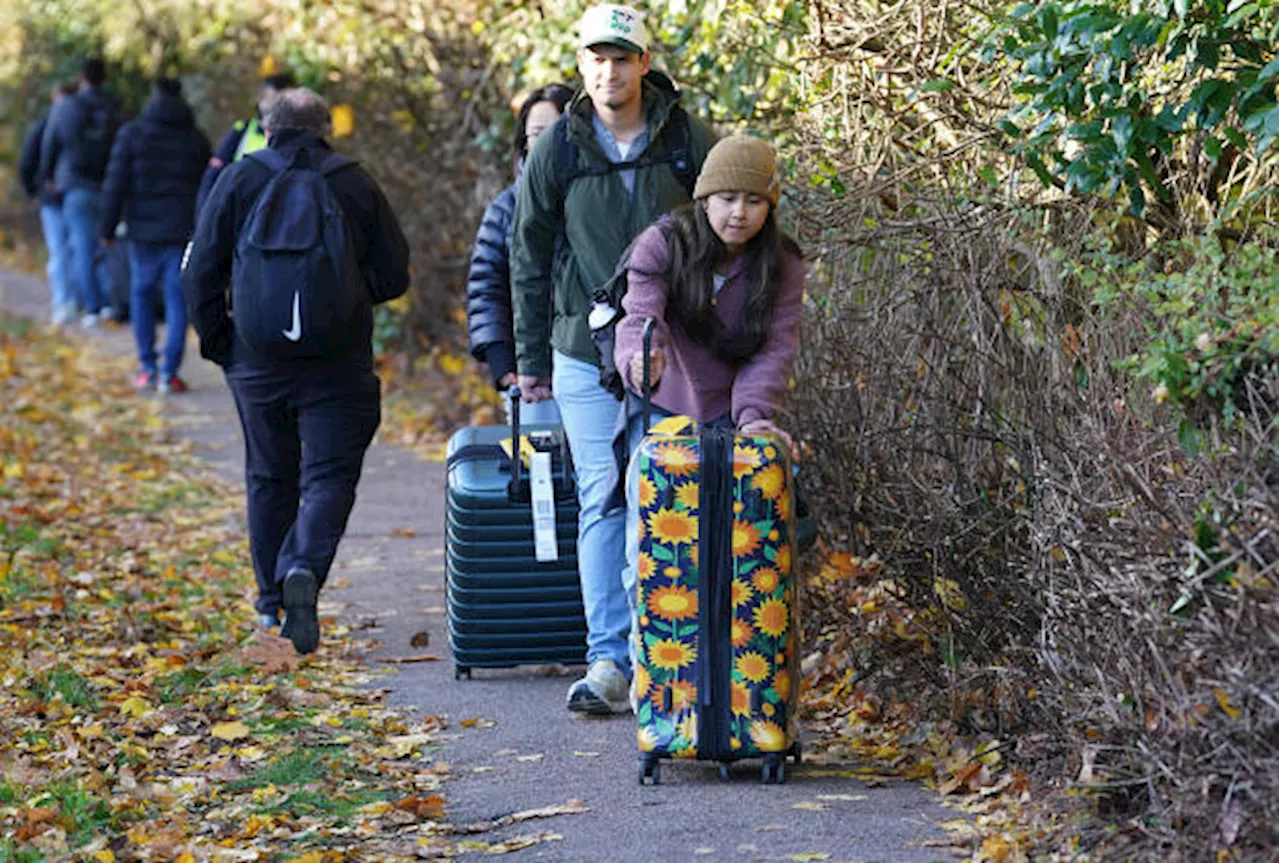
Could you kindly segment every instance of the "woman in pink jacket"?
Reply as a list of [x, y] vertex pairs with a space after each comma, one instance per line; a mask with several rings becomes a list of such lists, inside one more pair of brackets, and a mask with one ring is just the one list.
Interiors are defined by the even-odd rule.
[[[773, 149], [761, 139], [740, 135], [723, 139], [709, 152], [695, 186], [694, 201], [646, 229], [636, 241], [629, 261], [628, 289], [623, 302], [625, 315], [616, 328], [615, 361], [630, 391], [639, 395], [643, 376], [642, 333], [646, 317], [655, 319], [651, 368], [655, 414], [685, 414], [702, 423], [730, 424], [742, 432], [777, 431], [773, 418], [787, 389], [798, 347], [804, 284], [804, 266], [798, 246], [777, 228], [775, 210], [781, 192]], [[640, 437], [639, 418], [632, 418], [628, 430], [628, 451], [633, 450]]]
[[[722, 139], [708, 154], [695, 186], [694, 201], [649, 227], [636, 240], [628, 264], [628, 288], [622, 304], [626, 315], [617, 325], [614, 360], [630, 393], [621, 412], [616, 446], [621, 466], [643, 437], [643, 419], [635, 407], [643, 379], [642, 335], [646, 318], [654, 318], [650, 375], [655, 415], [687, 415], [703, 424], [723, 425], [747, 433], [771, 431], [790, 439], [773, 421], [788, 386], [798, 348], [804, 289], [804, 265], [798, 246], [777, 228], [775, 210], [781, 194], [773, 149], [766, 142], [744, 135]], [[637, 470], [633, 463], [626, 472], [627, 526], [625, 533], [627, 566], [620, 581], [632, 607], [632, 659], [636, 648]], [[618, 488], [612, 502], [621, 503]]]

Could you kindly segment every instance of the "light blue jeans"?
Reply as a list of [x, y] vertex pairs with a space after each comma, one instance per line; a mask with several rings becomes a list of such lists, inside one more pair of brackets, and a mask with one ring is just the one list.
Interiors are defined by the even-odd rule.
[[618, 509], [606, 515], [604, 505], [611, 489], [614, 466], [613, 432], [621, 404], [600, 384], [597, 366], [554, 352], [552, 386], [575, 465], [579, 504], [578, 564], [587, 626], [587, 662], [610, 659], [630, 677], [629, 639], [633, 598], [624, 587], [625, 551], [625, 510]]
[[48, 255], [46, 270], [51, 292], [51, 306], [55, 319], [70, 319], [77, 306], [69, 258], [70, 250], [67, 226], [60, 206], [42, 204], [40, 208], [41, 223]]
[[[163, 381], [177, 375], [183, 360], [187, 323], [187, 313], [180, 279], [181, 261], [184, 249], [183, 244], [158, 244], [130, 241], [128, 250], [131, 270], [131, 321], [141, 370], [152, 376], [159, 371]], [[163, 297], [166, 337], [162, 361], [158, 370], [155, 346], [158, 305]]]
[[83, 188], [72, 188], [63, 194], [63, 214], [67, 227], [70, 243], [71, 268], [79, 293], [81, 311], [87, 314], [98, 314], [104, 304], [103, 292], [106, 285], [101, 284], [99, 270], [95, 257], [98, 246], [98, 232], [101, 215], [101, 193]]

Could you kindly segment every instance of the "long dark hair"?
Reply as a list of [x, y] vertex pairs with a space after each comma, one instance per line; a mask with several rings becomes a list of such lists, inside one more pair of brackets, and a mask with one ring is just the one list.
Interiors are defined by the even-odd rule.
[[725, 327], [715, 315], [713, 270], [728, 259], [727, 248], [711, 228], [703, 202], [694, 201], [671, 212], [663, 222], [668, 252], [667, 280], [668, 284], [667, 320], [677, 324], [695, 341], [710, 346], [719, 358], [734, 365], [742, 364], [762, 348], [771, 327], [775, 302], [780, 286], [780, 274], [784, 255], [800, 256], [800, 249], [793, 240], [778, 229], [772, 207], [762, 228], [741, 253], [746, 256], [747, 277], [749, 284], [740, 319], [732, 329]]
[[527, 156], [528, 143], [526, 136], [526, 129], [530, 112], [535, 105], [544, 101], [551, 102], [563, 113], [567, 104], [572, 100], [574, 90], [562, 84], [554, 83], [538, 88], [531, 92], [521, 105], [516, 120], [513, 139], [513, 150], [517, 164]]

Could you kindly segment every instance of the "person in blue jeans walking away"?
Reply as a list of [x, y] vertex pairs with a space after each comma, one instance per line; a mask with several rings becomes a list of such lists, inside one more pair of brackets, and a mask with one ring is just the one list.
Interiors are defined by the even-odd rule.
[[[199, 218], [183, 273], [183, 289], [203, 356], [222, 367], [235, 400], [245, 439], [249, 538], [258, 591], [255, 607], [262, 625], [273, 628], [283, 610], [280, 634], [290, 639], [299, 653], [314, 652], [320, 639], [316, 605], [353, 507], [364, 455], [380, 422], [380, 383], [373, 370], [372, 331], [374, 305], [401, 296], [409, 286], [409, 249], [395, 214], [377, 184], [357, 163], [333, 153], [325, 140], [330, 114], [324, 99], [307, 88], [294, 88], [281, 95], [263, 117], [269, 147], [225, 168]], [[273, 261], [284, 261], [289, 272], [273, 271]], [[228, 289], [236, 307], [229, 308]]]
[[578, 68], [584, 83], [562, 118], [533, 144], [520, 181], [512, 249], [512, 274], [518, 383], [527, 402], [543, 401], [555, 395], [577, 473], [580, 512], [578, 558], [586, 621], [588, 672], [568, 691], [567, 708], [577, 713], [603, 714], [628, 711], [630, 604], [623, 585], [625, 512], [605, 512], [613, 466], [612, 431], [620, 403], [600, 382], [600, 362], [587, 324], [593, 293], [609, 280], [623, 251], [637, 234], [662, 214], [691, 199], [681, 171], [696, 173], [715, 137], [708, 128], [684, 112], [675, 93], [646, 78], [652, 61], [641, 13], [627, 6], [603, 5], [589, 8], [578, 23]]
[[[744, 434], [772, 432], [790, 444], [791, 437], [775, 424], [775, 416], [787, 391], [800, 341], [805, 271], [798, 245], [779, 230], [774, 214], [781, 194], [775, 155], [768, 142], [737, 134], [719, 141], [707, 156], [697, 181], [693, 203], [673, 212], [639, 235], [628, 262], [627, 291], [622, 302], [625, 315], [617, 325], [614, 359], [630, 395], [618, 435], [625, 433], [625, 457], [634, 452], [645, 431], [639, 404], [644, 377], [643, 334], [646, 320], [654, 321], [649, 367], [654, 416], [685, 415], [701, 423], [735, 429]], [[628, 521], [625, 584], [630, 598], [636, 596], [638, 470], [633, 463], [625, 474]], [[617, 488], [611, 502], [620, 503]]]
[[[128, 225], [131, 323], [140, 362], [134, 385], [140, 389], [157, 389], [162, 393], [184, 393], [188, 387], [180, 376], [188, 319], [180, 279], [182, 255], [194, 225], [194, 202], [210, 152], [209, 141], [196, 126], [191, 109], [182, 97], [180, 80], [159, 77], [138, 119], [123, 126], [114, 143], [103, 187], [103, 218], [99, 232], [105, 247], [115, 242], [116, 225], [122, 220]], [[155, 350], [157, 311], [162, 298], [165, 317], [166, 340], [159, 364]]]
[[[514, 143], [516, 182], [499, 193], [485, 211], [473, 247], [467, 286], [467, 311], [470, 351], [476, 359], [487, 364], [496, 390], [505, 393], [516, 381], [515, 349], [512, 328], [512, 306], [509, 255], [519, 177], [530, 147], [544, 131], [554, 125], [573, 95], [573, 91], [561, 84], [551, 84], [534, 90], [523, 102], [517, 116]], [[528, 406], [522, 413], [522, 422], [528, 424], [559, 424], [560, 417], [553, 398]], [[503, 403], [509, 415], [511, 401], [504, 399]]]
[[119, 109], [113, 97], [104, 90], [106, 67], [102, 58], [90, 58], [83, 63], [79, 88], [74, 96], [62, 100], [52, 112], [42, 137], [39, 182], [62, 197], [62, 211], [68, 230], [73, 275], [79, 292], [83, 327], [95, 327], [102, 318], [112, 318], [112, 310], [104, 298], [103, 266], [98, 261], [98, 228], [101, 221], [102, 185], [112, 146], [119, 124]]
[[[28, 197], [39, 199], [41, 223], [47, 251], [46, 272], [51, 292], [51, 323], [59, 325], [71, 322], [76, 317], [77, 305], [69, 264], [69, 242], [66, 223], [63, 216], [61, 196], [57, 191], [41, 183], [39, 175], [43, 137], [50, 116], [46, 112], [30, 127], [24, 139], [19, 166], [20, 178]], [[75, 85], [63, 82], [53, 86], [51, 103], [54, 109], [65, 98], [75, 94]]]

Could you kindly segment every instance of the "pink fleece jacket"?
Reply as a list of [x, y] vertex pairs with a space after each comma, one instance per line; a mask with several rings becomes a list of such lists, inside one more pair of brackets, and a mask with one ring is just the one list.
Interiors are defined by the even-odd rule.
[[[761, 349], [738, 368], [718, 358], [712, 349], [691, 339], [680, 326], [666, 320], [668, 281], [665, 275], [650, 276], [645, 273], [666, 273], [668, 260], [666, 240], [661, 228], [654, 224], [643, 232], [634, 247], [623, 306], [626, 314], [616, 329], [615, 361], [632, 392], [641, 393], [641, 380], [631, 381], [630, 364], [633, 356], [641, 351], [643, 326], [646, 316], [656, 319], [652, 344], [666, 353], [666, 368], [652, 397], [653, 403], [671, 413], [688, 415], [702, 423], [730, 413], [736, 426], [759, 419], [772, 419], [787, 389], [799, 343], [805, 273], [803, 261], [796, 254], [784, 253], [780, 273], [780, 288], [775, 303], [771, 328]], [[730, 333], [737, 329], [748, 289], [746, 256], [740, 256], [729, 266], [725, 283], [716, 297], [716, 315]]]

